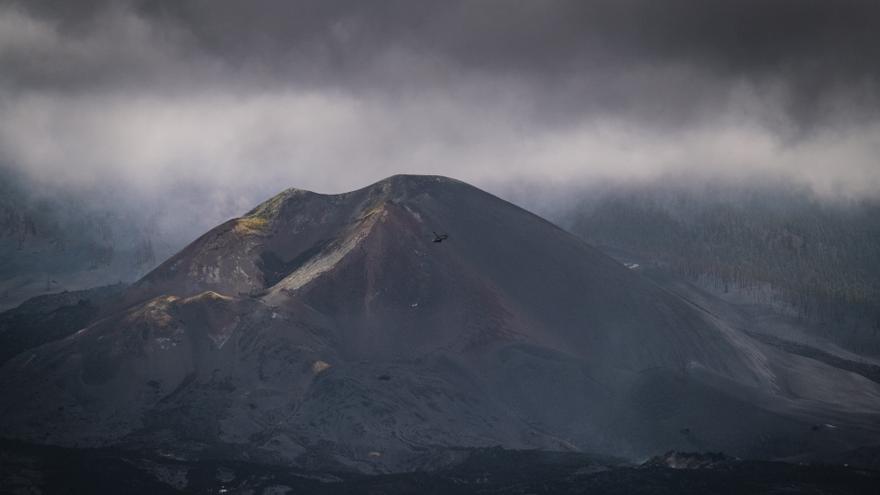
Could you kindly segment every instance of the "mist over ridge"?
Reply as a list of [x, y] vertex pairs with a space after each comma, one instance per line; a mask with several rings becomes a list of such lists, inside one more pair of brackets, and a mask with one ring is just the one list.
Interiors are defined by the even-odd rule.
[[190, 197], [216, 216], [250, 205], [285, 185], [338, 193], [400, 172], [450, 175], [485, 187], [495, 183], [551, 180], [560, 183], [657, 178], [672, 174], [739, 178], [765, 174], [789, 176], [827, 195], [876, 197], [880, 186], [876, 157], [880, 144], [877, 97], [875, 8], [868, 2], [841, 1], [829, 13], [822, 2], [670, 2], [665, 9], [646, 1], [544, 2], [540, 5], [459, 1], [420, 8], [396, 1], [370, 8], [351, 1], [309, 2], [282, 6], [268, 0], [241, 5], [229, 2], [100, 1], [81, 3], [75, 10], [57, 2], [7, 2], [0, 6], [0, 109], [6, 117], [0, 125], [0, 164], [45, 185], [89, 193], [114, 190], [123, 198]]

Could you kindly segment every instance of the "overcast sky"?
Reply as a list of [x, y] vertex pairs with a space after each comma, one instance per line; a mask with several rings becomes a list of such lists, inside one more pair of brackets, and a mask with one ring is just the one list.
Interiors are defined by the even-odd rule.
[[109, 189], [140, 198], [183, 196], [210, 203], [216, 215], [240, 212], [266, 196], [290, 185], [329, 193], [350, 190], [395, 173], [437, 173], [483, 185], [535, 181], [568, 184], [611, 178], [626, 180], [669, 174], [734, 177], [767, 173], [802, 180], [823, 193], [875, 196], [880, 188], [880, 1], [811, 0], [415, 1], [286, 1], [28, 1], [0, 3], [0, 163], [43, 182], [75, 190]]

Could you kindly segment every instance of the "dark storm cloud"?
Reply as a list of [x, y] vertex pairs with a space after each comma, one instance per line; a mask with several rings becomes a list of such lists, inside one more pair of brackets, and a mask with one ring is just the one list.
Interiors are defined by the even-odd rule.
[[766, 0], [703, 0], [523, 1], [501, 0], [429, 2], [406, 1], [366, 2], [259, 0], [245, 3], [205, 1], [195, 2], [157, 1], [141, 4], [139, 11], [155, 19], [180, 21], [207, 47], [228, 55], [253, 56], [260, 52], [273, 56], [298, 51], [305, 42], [307, 49], [337, 50], [338, 62], [356, 65], [359, 58], [395, 45], [410, 46], [421, 52], [439, 54], [465, 66], [487, 70], [510, 70], [531, 74], [564, 73], [594, 64], [615, 65], [639, 60], [696, 62], [728, 73], [773, 70], [799, 63], [816, 63], [845, 76], [877, 73], [878, 37], [880, 5], [870, 1]]
[[153, 192], [192, 183], [195, 191], [225, 190], [224, 203], [248, 204], [282, 186], [293, 185], [329, 191], [348, 189], [396, 172], [440, 173], [486, 184], [512, 179], [537, 177], [565, 183], [597, 176], [640, 177], [691, 170], [710, 175], [769, 172], [795, 175], [822, 190], [873, 193], [878, 189], [880, 33], [880, 3], [855, 1], [771, 0], [459, 1], [427, 2], [405, 1], [58, 1], [0, 3], [0, 161], [41, 178], [66, 185], [122, 184], [150, 196]]
[[[880, 4], [871, 1], [763, 0], [709, 0], [519, 1], [503, 0], [428, 2], [400, 1], [371, 2], [355, 1], [154, 1], [121, 3], [117, 2], [21, 2], [18, 7], [57, 24], [63, 34], [75, 38], [114, 21], [112, 12], [133, 11], [151, 33], [177, 51], [185, 66], [151, 66], [156, 61], [122, 57], [105, 60], [106, 66], [93, 64], [65, 67], [54, 60], [53, 70], [34, 74], [27, 83], [59, 84], [108, 77], [140, 79], [149, 73], [171, 79], [193, 77], [193, 70], [216, 60], [248, 83], [287, 84], [395, 92], [449, 84], [449, 80], [467, 77], [496, 77], [527, 87], [547, 112], [572, 113], [594, 110], [642, 114], [656, 119], [688, 119], [704, 107], [713, 112], [731, 83], [747, 83], [780, 91], [782, 109], [799, 124], [822, 124], [825, 118], [872, 117], [876, 108], [880, 50]], [[6, 78], [40, 67], [31, 60], [18, 60]]]
[[786, 92], [783, 107], [800, 124], [817, 124], [837, 105], [848, 105], [847, 112], [874, 112], [876, 101], [880, 54], [880, 3], [863, 1], [820, 1], [640, 0], [537, 2], [507, 0], [470, 2], [295, 2], [267, 1], [222, 7], [210, 2], [165, 8], [155, 3], [155, 12], [180, 20], [205, 48], [236, 63], [255, 61], [268, 71], [308, 82], [343, 84], [347, 81], [393, 89], [410, 84], [447, 84], [436, 72], [408, 74], [407, 67], [388, 68], [375, 62], [392, 49], [401, 49], [433, 62], [454, 75], [497, 75], [530, 86], [551, 111], [564, 113], [594, 110], [645, 113], [654, 118], [688, 118], [695, 108], [714, 107], [731, 81], [781, 87]]

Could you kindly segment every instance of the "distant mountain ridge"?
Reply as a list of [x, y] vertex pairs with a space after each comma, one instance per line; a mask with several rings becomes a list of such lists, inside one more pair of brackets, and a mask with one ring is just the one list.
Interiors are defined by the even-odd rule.
[[779, 309], [801, 317], [805, 327], [812, 327], [816, 334], [861, 352], [880, 355], [880, 212], [880, 204], [875, 200], [848, 201], [817, 198], [814, 193], [784, 183], [691, 185], [660, 181], [649, 185], [617, 186], [582, 194], [576, 204], [558, 216], [559, 221], [577, 235], [617, 258], [636, 261], [732, 295], [776, 305]]
[[0, 166], [0, 309], [14, 307], [30, 297], [64, 291], [86, 290], [93, 287], [134, 281], [152, 268], [171, 252], [150, 222], [135, 221], [129, 213], [100, 207], [74, 194], [56, 190], [46, 190]]

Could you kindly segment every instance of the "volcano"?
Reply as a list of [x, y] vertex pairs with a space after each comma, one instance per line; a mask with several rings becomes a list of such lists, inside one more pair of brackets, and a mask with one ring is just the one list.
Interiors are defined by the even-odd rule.
[[[66, 337], [23, 351], [0, 367], [2, 437], [42, 444], [141, 449], [186, 459], [216, 456], [312, 468], [325, 467], [371, 472], [412, 470], [443, 463], [456, 449], [499, 445], [514, 449], [577, 450], [640, 460], [669, 450], [722, 451], [730, 455], [773, 459], [837, 452], [880, 441], [880, 385], [866, 376], [759, 342], [698, 305], [667, 291], [542, 218], [465, 183], [436, 176], [395, 176], [354, 192], [329, 196], [291, 188], [205, 234], [105, 305], [90, 325]], [[449, 236], [436, 243], [437, 231]]]

